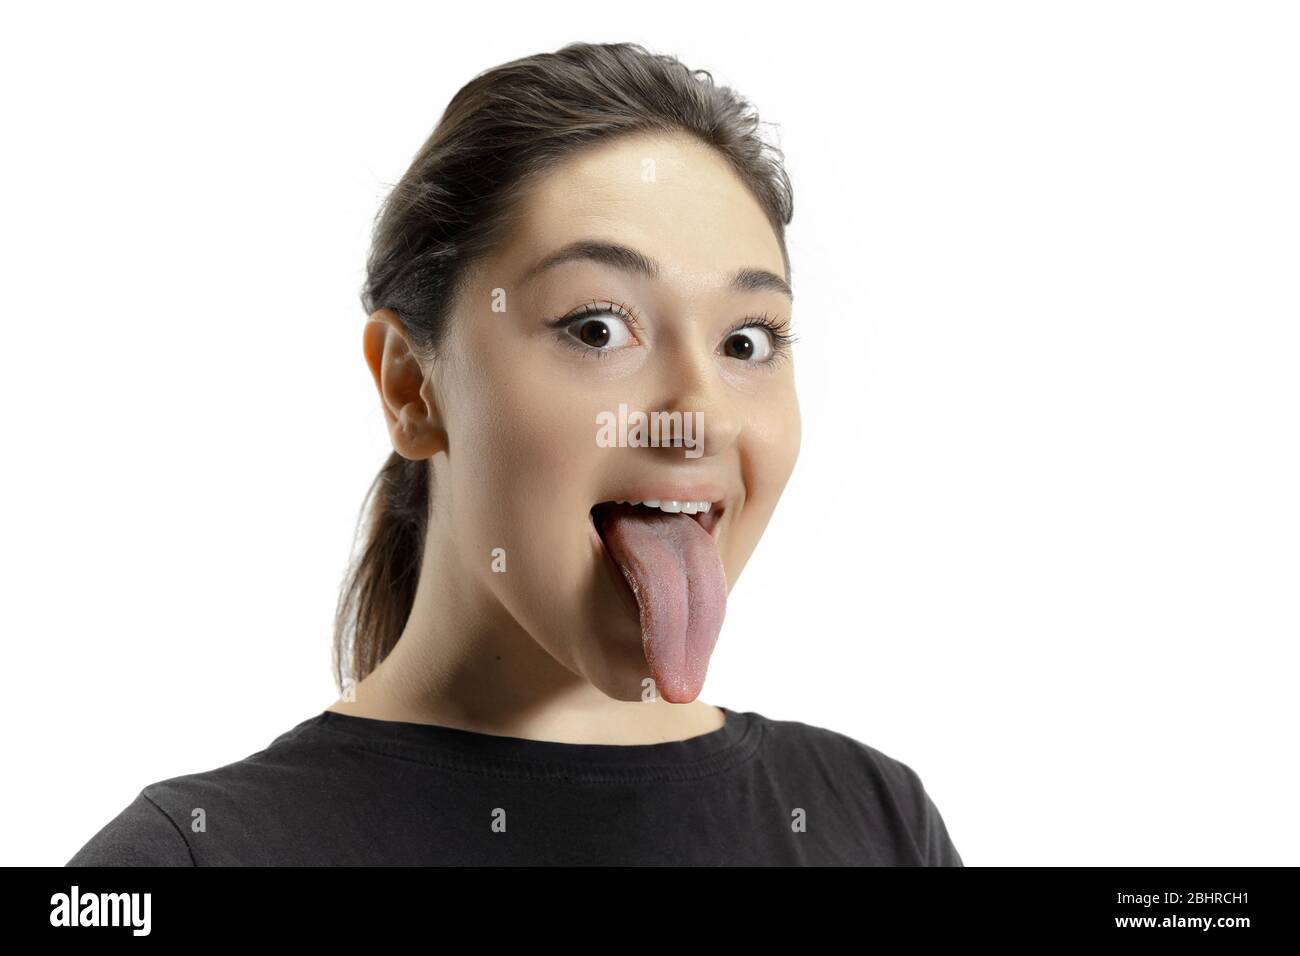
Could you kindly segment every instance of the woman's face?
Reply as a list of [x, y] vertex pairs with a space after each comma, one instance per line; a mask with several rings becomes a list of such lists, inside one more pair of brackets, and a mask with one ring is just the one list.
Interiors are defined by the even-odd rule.
[[[789, 349], [778, 333], [788, 331], [791, 308], [780, 245], [761, 208], [721, 157], [690, 138], [640, 134], [615, 140], [573, 157], [532, 185], [506, 244], [470, 274], [429, 382], [448, 446], [434, 458], [434, 509], [438, 522], [450, 528], [454, 553], [433, 558], [457, 560], [469, 586], [489, 593], [553, 658], [617, 700], [641, 698], [651, 677], [661, 698], [683, 704], [697, 696], [730, 587], [747, 563], [792, 472], [800, 442], [800, 421]], [[677, 446], [664, 431], [657, 445], [637, 441], [635, 413], [680, 412]], [[708, 513], [670, 515], [643, 505], [619, 513], [596, 506], [615, 501], [709, 501]]]

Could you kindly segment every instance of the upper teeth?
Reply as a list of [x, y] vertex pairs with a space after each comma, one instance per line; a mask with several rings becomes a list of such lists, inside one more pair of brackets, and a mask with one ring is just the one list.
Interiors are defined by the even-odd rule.
[[620, 500], [616, 503], [624, 503], [634, 505], [642, 505], [671, 513], [682, 513], [693, 514], [710, 512], [712, 502], [707, 501], [656, 500], [636, 501]]

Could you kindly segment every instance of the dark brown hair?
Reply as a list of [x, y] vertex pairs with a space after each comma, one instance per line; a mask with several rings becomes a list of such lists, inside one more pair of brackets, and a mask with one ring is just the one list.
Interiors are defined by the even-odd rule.
[[[729, 162], [763, 208], [779, 241], [788, 281], [791, 273], [784, 232], [793, 215], [793, 197], [781, 150], [761, 139], [759, 119], [749, 103], [728, 87], [716, 85], [709, 71], [689, 69], [673, 56], [652, 54], [638, 44], [573, 43], [557, 51], [518, 59], [480, 73], [454, 95], [437, 125], [376, 215], [361, 300], [367, 316], [384, 307], [398, 315], [415, 350], [432, 359], [441, 341], [468, 271], [502, 239], [529, 183], [584, 146], [632, 132], [685, 133], [712, 147]], [[357, 537], [364, 542], [352, 561], [342, 587], [335, 619], [334, 654], [336, 680], [341, 690], [347, 677], [359, 682], [385, 658], [399, 638], [412, 608], [422, 560], [430, 494], [430, 462], [407, 459], [392, 451], [362, 503]]]

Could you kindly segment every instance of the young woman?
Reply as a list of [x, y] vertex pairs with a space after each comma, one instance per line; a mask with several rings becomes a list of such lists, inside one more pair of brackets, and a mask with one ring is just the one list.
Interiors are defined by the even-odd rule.
[[784, 230], [792, 216], [792, 194], [779, 151], [761, 141], [750, 105], [710, 76], [632, 44], [577, 44], [485, 71], [461, 89], [385, 204], [376, 224], [364, 293], [364, 352], [394, 449], [372, 488], [363, 547], [342, 592], [335, 648], [341, 699], [238, 763], [150, 784], [79, 851], [69, 864], [782, 864], [963, 865], [916, 772], [877, 750], [830, 730], [710, 705], [699, 698], [730, 590], [760, 538], [796, 461], [801, 434], [790, 352], [792, 295]]

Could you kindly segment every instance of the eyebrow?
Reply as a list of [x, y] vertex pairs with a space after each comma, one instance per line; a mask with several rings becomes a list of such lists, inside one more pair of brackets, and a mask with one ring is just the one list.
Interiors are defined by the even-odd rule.
[[[661, 273], [659, 264], [639, 251], [621, 244], [598, 240], [580, 240], [568, 244], [546, 256], [526, 271], [519, 284], [526, 283], [545, 271], [565, 262], [576, 261], [592, 261], [651, 278], [658, 278]], [[785, 279], [765, 269], [743, 268], [733, 274], [729, 283], [731, 290], [736, 292], [771, 291], [780, 293], [793, 300], [792, 288]]]

